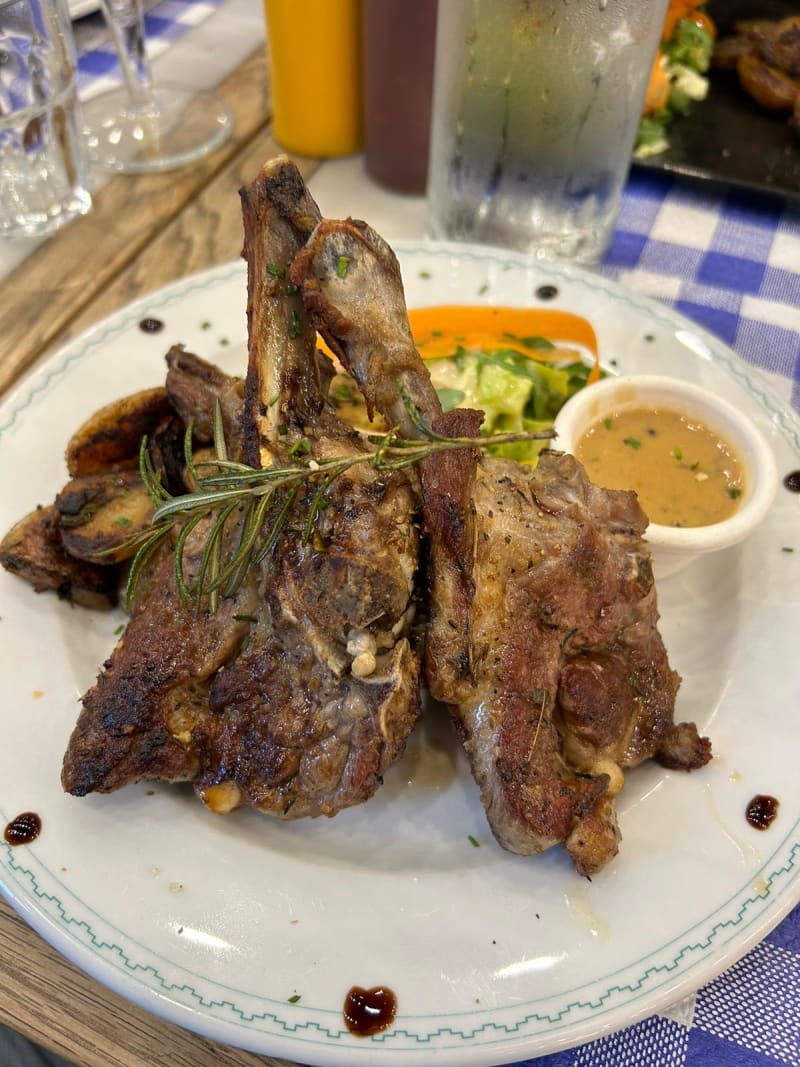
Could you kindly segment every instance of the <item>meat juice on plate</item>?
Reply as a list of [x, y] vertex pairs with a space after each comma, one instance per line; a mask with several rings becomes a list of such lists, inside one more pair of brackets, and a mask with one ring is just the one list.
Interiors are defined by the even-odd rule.
[[440, 8], [429, 193], [428, 227], [431, 235], [505, 245], [544, 256], [563, 255], [589, 261], [599, 258], [609, 241], [627, 171], [653, 57], [667, 0], [576, 0], [556, 4], [519, 0], [502, 4], [477, 0], [472, 4], [452, 2]]

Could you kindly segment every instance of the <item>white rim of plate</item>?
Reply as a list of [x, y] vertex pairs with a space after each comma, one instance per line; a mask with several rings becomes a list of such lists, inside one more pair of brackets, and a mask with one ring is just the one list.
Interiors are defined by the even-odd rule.
[[[423, 1063], [425, 1056], [452, 1067], [487, 1067], [573, 1047], [632, 1024], [679, 1001], [729, 968], [781, 921], [800, 900], [800, 816], [762, 864], [763, 884], [755, 892], [752, 875], [720, 906], [654, 952], [601, 979], [608, 988], [599, 995], [586, 983], [552, 997], [504, 1008], [457, 1013], [403, 1016], [402, 1026], [353, 1045], [342, 1023], [340, 1010], [305, 1008], [307, 1017], [280, 1017], [287, 1004], [265, 997], [263, 1013], [242, 1012], [229, 996], [205, 995], [186, 983], [164, 983], [151, 961], [158, 954], [146, 949], [151, 962], [132, 961], [122, 946], [97, 940], [87, 920], [74, 918], [57, 896], [41, 886], [37, 873], [17, 862], [5, 841], [7, 868], [21, 892], [15, 893], [9, 882], [0, 882], [0, 891], [24, 919], [63, 955], [105, 986], [165, 1019], [216, 1040], [267, 1054], [305, 1059], [310, 1053], [318, 1064], [347, 1066], [406, 1056]], [[775, 395], [767, 382], [720, 340], [679, 314], [582, 268], [533, 261], [523, 255], [489, 247], [430, 242], [395, 241], [398, 257], [469, 260], [519, 268], [551, 281], [555, 278], [622, 302], [672, 331], [688, 332], [703, 354], [743, 387], [800, 456], [800, 418]], [[70, 342], [17, 387], [0, 406], [0, 436], [71, 367], [148, 314], [180, 301], [188, 294], [246, 276], [244, 265], [236, 261], [185, 278], [131, 303]], [[253, 997], [250, 992], [215, 986], [212, 979], [186, 974], [223, 993]], [[69, 888], [41, 864], [30, 863], [67, 894]], [[253, 1027], [256, 1018], [282, 1027], [282, 1033]], [[448, 1034], [453, 1044], [430, 1046], [430, 1041]], [[409, 1042], [393, 1048], [389, 1042], [399, 1038]], [[120, 940], [133, 943], [124, 931], [117, 930]], [[664, 953], [672, 958], [666, 963], [655, 958]]]

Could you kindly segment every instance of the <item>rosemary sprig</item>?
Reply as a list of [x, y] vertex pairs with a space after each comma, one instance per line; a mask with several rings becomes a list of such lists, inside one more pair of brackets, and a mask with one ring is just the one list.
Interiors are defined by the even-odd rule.
[[[305, 450], [295, 449], [284, 463], [262, 470], [229, 460], [220, 407], [214, 404], [214, 459], [195, 461], [192, 451], [193, 425], [188, 425], [183, 445], [188, 479], [198, 488], [189, 493], [174, 497], [164, 489], [150, 459], [145, 437], [139, 455], [141, 476], [153, 502], [154, 512], [150, 525], [126, 543], [137, 550], [130, 569], [126, 592], [126, 605], [131, 606], [141, 574], [168, 537], [174, 541], [175, 580], [182, 599], [199, 613], [204, 603], [211, 614], [217, 609], [219, 596], [231, 597], [238, 591], [249, 569], [273, 551], [303, 486], [314, 486], [302, 532], [302, 543], [310, 541], [318, 515], [326, 507], [329, 488], [345, 472], [358, 465], [369, 465], [377, 472], [398, 471], [417, 464], [435, 454], [465, 448], [484, 450], [496, 444], [552, 438], [553, 430], [524, 433], [506, 433], [470, 438], [451, 438], [433, 431], [424, 421], [404, 386], [399, 385], [404, 404], [421, 438], [416, 440], [399, 437], [397, 426], [382, 434], [367, 437], [375, 449], [351, 456], [337, 456], [314, 459]], [[193, 533], [204, 539], [194, 578], [186, 575], [185, 555]]]

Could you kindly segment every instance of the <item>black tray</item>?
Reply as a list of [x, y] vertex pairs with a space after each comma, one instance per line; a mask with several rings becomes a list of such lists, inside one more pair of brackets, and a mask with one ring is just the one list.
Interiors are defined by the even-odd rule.
[[[668, 129], [670, 148], [660, 155], [633, 163], [638, 168], [675, 173], [697, 179], [713, 181], [800, 198], [800, 136], [789, 127], [787, 113], [771, 113], [759, 108], [741, 88], [735, 74], [711, 69], [709, 95], [705, 101], [694, 103], [688, 116], [676, 118]], [[752, 18], [779, 18], [800, 12], [799, 0], [720, 0], [707, 6], [722, 35], [732, 31], [736, 20]]]

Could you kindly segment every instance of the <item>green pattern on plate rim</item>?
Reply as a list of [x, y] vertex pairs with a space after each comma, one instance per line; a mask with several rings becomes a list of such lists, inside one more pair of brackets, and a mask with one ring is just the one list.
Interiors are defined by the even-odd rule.
[[[627, 973], [641, 967], [639, 973], [610, 985], [600, 993], [579, 995], [590, 986], [577, 987], [560, 996], [558, 1004], [546, 1009], [544, 1001], [537, 1001], [538, 1011], [531, 1005], [516, 1005], [514, 1010], [523, 1014], [515, 1019], [488, 1019], [475, 1026], [430, 1025], [438, 1016], [402, 1017], [402, 1024], [385, 1033], [373, 1036], [370, 1041], [378, 1044], [395, 1043], [409, 1038], [416, 1045], [436, 1042], [436, 1047], [455, 1047], [435, 1039], [449, 1038], [467, 1042], [493, 1032], [505, 1037], [524, 1032], [535, 1033], [544, 1026], [550, 1034], [573, 1013], [589, 1011], [594, 1019], [618, 993], [633, 1001], [637, 993], [657, 989], [659, 977], [664, 983], [673, 981], [677, 971], [692, 969], [695, 953], [703, 953], [725, 942], [725, 935], [757, 921], [762, 906], [786, 893], [800, 875], [800, 842], [790, 843], [798, 828], [796, 824], [764, 866], [773, 865], [756, 894], [752, 889], [752, 879], [722, 906], [679, 939], [624, 969]], [[112, 967], [141, 979], [143, 988], [169, 994], [175, 1002], [205, 1009], [221, 1020], [236, 1024], [274, 1023], [290, 1038], [297, 1038], [299, 1031], [313, 1031], [331, 1041], [349, 1037], [348, 1030], [311, 1019], [301, 1022], [296, 1016], [283, 1018], [272, 1008], [284, 1003], [217, 985], [203, 975], [189, 975], [179, 983], [167, 981], [153, 963], [138, 962], [121, 945], [98, 936], [87, 919], [73, 916], [57, 894], [41, 888], [35, 872], [16, 861], [10, 846], [4, 842], [7, 864], [16, 884], [25, 891], [20, 898], [38, 902], [40, 912], [51, 917], [73, 938]], [[245, 996], [271, 1006], [261, 1011], [247, 1011], [226, 994]], [[339, 1010], [306, 1007], [317, 1015], [342, 1017]], [[206, 982], [220, 993], [199, 992], [192, 983]], [[667, 949], [668, 960], [644, 965]], [[59, 879], [42, 866], [40, 871], [60, 885]], [[477, 1011], [463, 1014], [475, 1017], [490, 1013]], [[460, 1017], [453, 1012], [448, 1019]], [[416, 1021], [418, 1029], [409, 1028]]]

